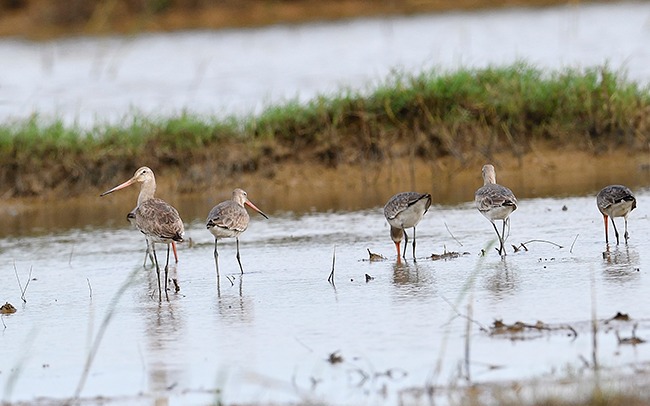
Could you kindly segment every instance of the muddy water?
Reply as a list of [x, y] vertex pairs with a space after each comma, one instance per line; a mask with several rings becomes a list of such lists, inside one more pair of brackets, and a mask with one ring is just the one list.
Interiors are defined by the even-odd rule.
[[[523, 198], [512, 218], [511, 244], [538, 240], [501, 260], [491, 246], [495, 242], [492, 227], [469, 203], [435, 204], [418, 227], [417, 261], [412, 260], [409, 246], [406, 263], [398, 264], [380, 206], [357, 210], [285, 212], [271, 209], [269, 221], [256, 215], [240, 242], [245, 275], [239, 275], [233, 240], [220, 243], [221, 274], [217, 285], [213, 260], [213, 241], [200, 218], [188, 221], [187, 232], [193, 243], [179, 245], [180, 262], [170, 271], [181, 287], [179, 293], [170, 292], [169, 301], [157, 302], [155, 271], [143, 267], [144, 239], [126, 224], [80, 227], [37, 235], [9, 236], [0, 240], [4, 260], [0, 274], [0, 300], [12, 302], [18, 313], [4, 317], [0, 340], [0, 393], [5, 401], [29, 400], [39, 396], [61, 400], [74, 394], [93, 344], [100, 340], [80, 395], [91, 405], [95, 397], [109, 397], [113, 404], [205, 404], [218, 400], [226, 402], [295, 402], [301, 400], [323, 401], [329, 404], [396, 404], [399, 398], [410, 404], [427, 403], [412, 388], [488, 382], [506, 382], [585, 371], [594, 358], [589, 320], [594, 312], [600, 320], [596, 358], [605, 377], [650, 361], [650, 347], [619, 345], [615, 334], [629, 338], [636, 323], [636, 336], [650, 340], [648, 253], [650, 190], [638, 189], [638, 207], [628, 221], [631, 239], [627, 245], [604, 244], [602, 220], [592, 196]], [[533, 324], [540, 320], [552, 329], [493, 336], [483, 331], [496, 319]], [[467, 254], [444, 261], [433, 261], [427, 256], [447, 250]], [[465, 352], [467, 320], [457, 314], [471, 315], [470, 352]], [[633, 321], [604, 323], [617, 312], [628, 313]], [[32, 277], [22, 303], [16, 272], [24, 287], [30, 272]], [[385, 256], [385, 261], [369, 262], [367, 249]], [[327, 283], [335, 250], [335, 285]], [[99, 337], [105, 320], [105, 335]]]
[[460, 12], [380, 19], [362, 19], [331, 23], [271, 27], [258, 29], [179, 33], [100, 38], [78, 38], [36, 43], [14, 39], [0, 39], [0, 119], [25, 118], [35, 113], [85, 125], [119, 121], [136, 110], [145, 114], [164, 115], [185, 110], [201, 114], [214, 114], [220, 117], [227, 113], [245, 114], [259, 111], [266, 105], [293, 98], [307, 100], [319, 93], [338, 92], [343, 86], [363, 90], [384, 79], [391, 70], [417, 72], [434, 67], [445, 69], [509, 64], [522, 59], [541, 68], [583, 67], [607, 64], [612, 68], [625, 70], [631, 79], [648, 83], [650, 76], [650, 55], [647, 51], [650, 34], [647, 23], [650, 7], [647, 2], [616, 2], [612, 4], [583, 4], [541, 9], [514, 9], [474, 12]]

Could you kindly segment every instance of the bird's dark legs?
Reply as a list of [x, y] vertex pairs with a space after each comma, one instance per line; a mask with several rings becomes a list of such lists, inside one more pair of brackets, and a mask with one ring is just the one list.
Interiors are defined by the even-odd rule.
[[627, 244], [629, 237], [629, 235], [627, 229], [627, 216], [624, 216], [625, 230], [624, 235], [625, 241]]
[[499, 250], [498, 248], [499, 255], [503, 256], [506, 254], [502, 251], [504, 251], [503, 243], [503, 239], [499, 232], [497, 227], [495, 223], [493, 222], [491, 222], [499, 240], [499, 245], [500, 243]]
[[143, 264], [143, 267], [146, 267], [147, 257], [148, 257], [151, 263], [154, 264], [154, 260], [152, 255], [151, 252], [150, 246], [150, 242], [146, 239], [146, 249], [145, 256]]
[[506, 229], [507, 227], [508, 229], [508, 235], [509, 233], [509, 217], [508, 217], [503, 220], [501, 239], [501, 243], [502, 251], [501, 255], [504, 256], [506, 255], [506, 251], [505, 242], [507, 238]]
[[215, 239], [214, 256], [217, 278], [219, 277], [219, 273], [218, 256], [218, 240], [216, 237]]
[[236, 246], [237, 250], [236, 257], [238, 261], [240, 268], [241, 274], [243, 274], [244, 273], [240, 258], [239, 244], [239, 240], [237, 236], [236, 241]]
[[165, 290], [166, 300], [169, 301], [168, 292], [168, 270], [169, 260], [170, 248], [170, 244], [167, 244], [167, 248], [166, 263], [164, 271], [165, 271], [165, 281], [164, 286]]
[[404, 246], [403, 255], [403, 259], [405, 259], [405, 256], [408, 245], [408, 236], [405, 230], [406, 229], [402, 229], [404, 237], [405, 242]]
[[151, 243], [151, 248], [153, 253], [155, 266], [156, 268], [158, 282], [159, 298], [160, 303], [162, 300], [161, 282], [160, 279], [160, 272], [159, 265], [157, 260], [157, 256], [155, 251], [155, 247], [153, 243]]
[[614, 229], [617, 243], [618, 246], [619, 244], [619, 235], [617, 230], [616, 225], [614, 221], [614, 217], [610, 217], [610, 219]]
[[413, 247], [413, 259], [415, 262], [416, 258], [415, 252], [416, 246], [416, 234], [415, 227], [413, 227], [413, 234], [414, 232], [412, 245]]
[[607, 215], [603, 215], [604, 221], [605, 236], [606, 244], [608, 244], [608, 224], [607, 219], [608, 221], [608, 217]]

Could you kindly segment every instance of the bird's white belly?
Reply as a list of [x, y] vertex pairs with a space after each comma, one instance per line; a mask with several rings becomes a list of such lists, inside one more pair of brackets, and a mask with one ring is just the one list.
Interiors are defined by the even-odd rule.
[[503, 220], [507, 218], [514, 210], [514, 206], [500, 206], [498, 207], [494, 207], [487, 210], [481, 212], [485, 217], [492, 221], [497, 220]]
[[426, 200], [422, 200], [399, 213], [395, 218], [387, 220], [390, 225], [395, 228], [405, 229], [415, 227], [419, 223], [423, 216], [426, 208], [425, 201]]
[[209, 229], [209, 230], [212, 235], [216, 238], [235, 238], [239, 237], [244, 230], [236, 230], [224, 228], [216, 226], [213, 227]]
[[611, 217], [622, 217], [627, 215], [630, 211], [632, 207], [633, 201], [621, 201], [621, 202], [613, 204], [606, 210], [608, 215]]

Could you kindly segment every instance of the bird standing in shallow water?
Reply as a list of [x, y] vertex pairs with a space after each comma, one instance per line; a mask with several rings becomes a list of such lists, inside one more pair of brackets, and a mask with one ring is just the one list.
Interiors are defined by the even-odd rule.
[[627, 244], [629, 236], [627, 229], [627, 218], [630, 212], [636, 208], [636, 200], [630, 189], [621, 185], [609, 185], [602, 189], [597, 195], [597, 204], [599, 211], [603, 214], [604, 222], [606, 243], [608, 243], [608, 227], [607, 218], [610, 217], [615, 233], [617, 245], [619, 244], [619, 235], [614, 221], [614, 217], [623, 217], [625, 224], [624, 238]]
[[232, 199], [220, 203], [211, 210], [206, 221], [206, 227], [212, 234], [215, 238], [214, 256], [217, 275], [219, 275], [218, 254], [218, 238], [236, 238], [237, 253], [236, 257], [238, 261], [241, 273], [244, 273], [240, 258], [239, 243], [239, 236], [247, 229], [250, 219], [250, 217], [244, 205], [247, 205], [255, 210], [268, 220], [268, 216], [247, 199], [247, 192], [238, 188], [232, 192]]
[[[143, 263], [143, 267], [146, 266], [147, 257], [149, 257], [151, 263], [155, 265], [153, 255], [150, 249], [148, 240], [146, 242], [147, 246], [145, 254], [144, 262]], [[127, 214], [127, 220], [135, 227], [135, 214], [137, 207]], [[178, 263], [178, 257], [176, 245], [175, 241], [172, 241], [171, 245], [174, 258], [176, 263]]]
[[[496, 175], [494, 166], [490, 164], [485, 164], [482, 169], [482, 174], [484, 185], [475, 192], [475, 203], [478, 210], [482, 214], [491, 222], [498, 237], [500, 245], [498, 251], [501, 256], [506, 256], [505, 243], [510, 231], [510, 222], [509, 215], [517, 209], [517, 199], [510, 189], [496, 183]], [[496, 227], [495, 220], [502, 220], [503, 223], [501, 235]]]
[[154, 172], [148, 167], [140, 167], [135, 173], [131, 179], [99, 195], [104, 196], [108, 194], [127, 187], [135, 183], [140, 183], [141, 187], [136, 207], [132, 212], [134, 225], [145, 235], [148, 247], [152, 249], [158, 280], [159, 300], [162, 300], [162, 294], [160, 276], [160, 269], [155, 250], [155, 243], [163, 243], [167, 245], [167, 258], [165, 268], [165, 293], [168, 300], [167, 285], [168, 281], [169, 245], [173, 242], [182, 242], [184, 234], [184, 225], [177, 210], [163, 200], [154, 197], [156, 186]]
[[429, 208], [431, 204], [431, 195], [414, 192], [404, 192], [397, 194], [390, 198], [384, 207], [384, 214], [390, 226], [390, 232], [391, 238], [395, 244], [397, 251], [397, 260], [400, 261], [400, 244], [404, 236], [405, 242], [405, 247], [403, 257], [405, 260], [405, 253], [408, 242], [407, 228], [413, 228], [413, 257], [415, 261], [416, 237], [415, 228]]

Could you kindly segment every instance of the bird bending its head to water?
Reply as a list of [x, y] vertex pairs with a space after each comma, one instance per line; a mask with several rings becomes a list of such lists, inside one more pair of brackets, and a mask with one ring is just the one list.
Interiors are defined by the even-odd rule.
[[608, 227], [607, 218], [610, 217], [615, 233], [617, 244], [619, 244], [619, 235], [614, 221], [614, 217], [623, 217], [625, 226], [624, 236], [626, 244], [629, 237], [627, 226], [627, 218], [630, 212], [636, 208], [636, 200], [630, 189], [622, 185], [610, 185], [603, 188], [597, 195], [597, 205], [599, 210], [603, 216], [604, 220], [605, 233], [606, 243], [608, 243]]
[[[400, 261], [400, 244], [403, 237], [405, 240], [405, 246], [408, 244], [408, 236], [406, 232], [406, 228], [413, 228], [413, 257], [415, 261], [416, 238], [415, 237], [415, 228], [429, 208], [431, 204], [431, 195], [414, 192], [402, 192], [391, 197], [384, 207], [384, 214], [390, 226], [390, 235], [396, 247], [397, 253], [397, 260]], [[403, 258], [405, 259], [405, 247]]]

